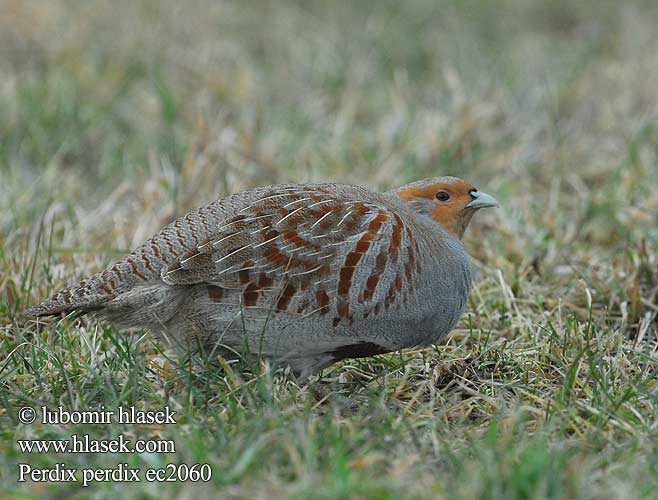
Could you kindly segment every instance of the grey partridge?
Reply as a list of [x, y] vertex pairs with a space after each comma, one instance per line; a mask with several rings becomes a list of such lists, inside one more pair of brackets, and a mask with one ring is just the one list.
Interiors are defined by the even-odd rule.
[[496, 199], [455, 177], [439, 177], [416, 182], [384, 194], [345, 184], [289, 184], [254, 188], [214, 202], [180, 217], [130, 254], [98, 274], [62, 290], [25, 312], [29, 316], [53, 315], [70, 311], [91, 312], [118, 326], [143, 328], [186, 344], [219, 347], [223, 353], [256, 353], [286, 364], [302, 379], [341, 359], [362, 357], [439, 342], [455, 325], [463, 311], [471, 288], [470, 261], [460, 240], [473, 214], [480, 208], [498, 206]]

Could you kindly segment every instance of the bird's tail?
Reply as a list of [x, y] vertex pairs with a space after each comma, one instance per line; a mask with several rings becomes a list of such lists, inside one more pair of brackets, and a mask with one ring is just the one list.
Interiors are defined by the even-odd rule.
[[60, 290], [48, 299], [27, 309], [24, 314], [29, 317], [36, 317], [54, 315], [73, 311], [88, 312], [102, 308], [104, 303], [115, 297], [111, 290], [103, 290], [102, 272], [88, 279]]

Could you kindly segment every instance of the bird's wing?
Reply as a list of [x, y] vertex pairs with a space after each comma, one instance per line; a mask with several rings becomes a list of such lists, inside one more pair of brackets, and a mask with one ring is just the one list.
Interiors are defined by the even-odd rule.
[[276, 289], [280, 294], [276, 307], [277, 311], [286, 311], [294, 295], [304, 293], [313, 298], [318, 308], [332, 308], [339, 317], [351, 318], [356, 311], [385, 310], [398, 298], [406, 300], [405, 280], [410, 282], [416, 271], [417, 243], [411, 240], [412, 232], [400, 216], [383, 202], [367, 202], [349, 193], [337, 194], [320, 186], [304, 187], [283, 187], [264, 193], [218, 225], [211, 236], [164, 266], [161, 271], [161, 280], [170, 285], [186, 285], [206, 283], [225, 288], [238, 288], [243, 290], [244, 305], [256, 305], [261, 291]]

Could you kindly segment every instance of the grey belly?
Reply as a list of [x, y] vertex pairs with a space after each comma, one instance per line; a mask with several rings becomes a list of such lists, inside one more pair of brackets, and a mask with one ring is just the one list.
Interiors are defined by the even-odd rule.
[[360, 353], [358, 346], [370, 345], [373, 351], [387, 352], [410, 347], [428, 345], [439, 341], [451, 330], [458, 319], [463, 307], [453, 301], [444, 301], [439, 307], [431, 307], [423, 314], [406, 314], [402, 311], [392, 311], [378, 316], [370, 315], [366, 318], [355, 318], [351, 321], [344, 320], [334, 325], [335, 314], [317, 312], [293, 314], [276, 311], [276, 296], [256, 307], [244, 305], [240, 291], [223, 290], [221, 298], [209, 298], [207, 287], [191, 287], [177, 312], [166, 324], [166, 334], [194, 345], [200, 342], [206, 345], [218, 346], [241, 352], [246, 348], [251, 352], [271, 357], [282, 358], [317, 355], [342, 349], [342, 353], [347, 354], [346, 346], [356, 345], [355, 352]]
[[400, 349], [437, 343], [454, 327], [464, 307], [457, 297], [443, 296], [428, 300], [423, 308], [417, 302], [413, 308], [395, 307], [378, 315], [370, 314], [367, 318], [357, 317], [334, 324], [335, 311], [292, 314], [276, 311], [277, 294], [273, 294], [257, 306], [245, 306], [243, 291], [208, 287], [208, 284], [172, 287], [161, 283], [132, 290], [109, 303], [101, 315], [118, 325], [147, 328], [156, 334], [165, 336], [173, 342], [194, 348], [201, 345], [219, 352], [251, 353], [288, 362], [298, 373], [309, 375], [340, 359], [369, 356]]

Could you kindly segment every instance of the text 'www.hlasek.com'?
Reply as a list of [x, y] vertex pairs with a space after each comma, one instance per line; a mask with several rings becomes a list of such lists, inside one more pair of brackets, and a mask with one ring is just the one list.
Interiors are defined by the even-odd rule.
[[[76, 468], [67, 464], [65, 459], [45, 468], [33, 466], [27, 463], [18, 463], [18, 482], [48, 482], [67, 483], [76, 482], [85, 487], [97, 482], [206, 482], [210, 480], [212, 472], [210, 465], [206, 463], [185, 464], [181, 463], [168, 463], [162, 466], [142, 468], [128, 465], [135, 462], [130, 459], [109, 467], [93, 466]], [[66, 439], [25, 439], [17, 440], [18, 451], [23, 454], [120, 454], [176, 454], [175, 441], [168, 439], [128, 439], [122, 434], [106, 439], [98, 439], [82, 433], [73, 433]], [[61, 408], [50, 409], [45, 406], [34, 408], [26, 406], [18, 410], [18, 420], [25, 425], [39, 423], [43, 425], [63, 426], [70, 425], [91, 425], [132, 424], [140, 426], [156, 426], [176, 424], [175, 412], [166, 407], [161, 410], [138, 410], [133, 407], [119, 407], [114, 410], [107, 410], [103, 407], [97, 410], [68, 411]]]

